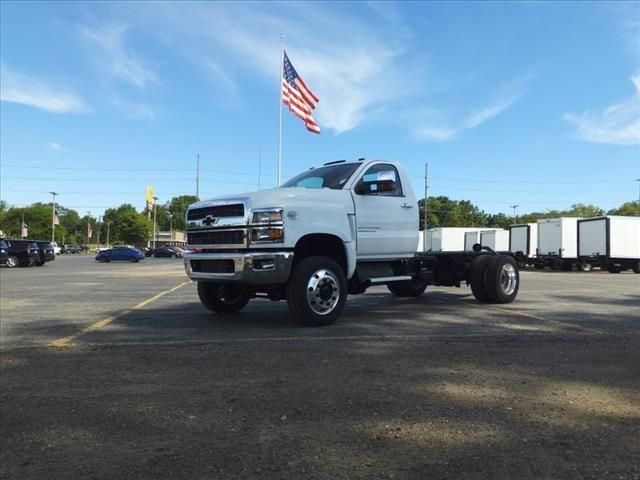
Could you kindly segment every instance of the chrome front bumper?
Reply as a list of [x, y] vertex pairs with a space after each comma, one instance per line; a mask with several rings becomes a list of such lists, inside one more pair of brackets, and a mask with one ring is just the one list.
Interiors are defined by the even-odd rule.
[[251, 285], [258, 285], [281, 284], [286, 282], [289, 276], [293, 259], [293, 252], [273, 251], [275, 252], [217, 253], [195, 253], [185, 254], [184, 259], [185, 269], [189, 278], [193, 280], [226, 281], [239, 282]]

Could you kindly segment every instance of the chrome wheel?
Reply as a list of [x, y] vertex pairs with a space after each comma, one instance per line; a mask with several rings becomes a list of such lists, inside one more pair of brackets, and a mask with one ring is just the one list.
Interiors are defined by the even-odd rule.
[[9, 268], [14, 268], [18, 265], [18, 261], [17, 257], [13, 256], [9, 256], [6, 261], [6, 266]]
[[515, 269], [513, 265], [509, 263], [503, 265], [500, 276], [500, 281], [501, 287], [505, 295], [511, 295], [514, 291], [517, 285], [517, 274]]
[[315, 272], [308, 281], [307, 288], [307, 301], [310, 308], [316, 313], [322, 315], [326, 315], [333, 311], [340, 299], [340, 288], [338, 280], [335, 274], [331, 270], [322, 269]]

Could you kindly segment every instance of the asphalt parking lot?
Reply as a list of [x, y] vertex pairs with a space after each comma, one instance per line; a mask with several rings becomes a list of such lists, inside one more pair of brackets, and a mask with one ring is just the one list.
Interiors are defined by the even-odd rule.
[[89, 256], [63, 256], [41, 268], [0, 270], [1, 356], [0, 477], [5, 478], [187, 478], [191, 479], [256, 478], [319, 479], [532, 478], [640, 479], [640, 274], [522, 272], [520, 296], [511, 306], [477, 305], [469, 289], [430, 288], [420, 299], [394, 299], [383, 286], [349, 299], [344, 315], [335, 325], [318, 329], [300, 328], [289, 315], [285, 302], [255, 300], [234, 317], [216, 317], [199, 304], [194, 285], [186, 280], [181, 260], [147, 259], [137, 264], [120, 263], [98, 264]]

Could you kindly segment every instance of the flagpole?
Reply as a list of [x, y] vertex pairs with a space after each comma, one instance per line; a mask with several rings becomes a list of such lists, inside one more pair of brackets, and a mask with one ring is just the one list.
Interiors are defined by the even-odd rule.
[[52, 238], [51, 242], [53, 243], [55, 240], [55, 211], [56, 203], [55, 199], [58, 194], [60, 193], [54, 192], [53, 191], [48, 193], [52, 194], [53, 199], [52, 204]]
[[279, 90], [279, 124], [278, 147], [278, 186], [280, 186], [282, 179], [282, 92], [283, 94], [282, 85], [282, 81], [284, 65], [284, 46], [285, 38], [283, 34], [281, 34], [281, 57], [280, 70], [278, 78], [280, 87]]

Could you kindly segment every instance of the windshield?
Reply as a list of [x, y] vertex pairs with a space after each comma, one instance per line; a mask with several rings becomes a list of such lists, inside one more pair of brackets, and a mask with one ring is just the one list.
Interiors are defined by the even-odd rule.
[[281, 185], [281, 187], [323, 188], [338, 189], [342, 189], [343, 187], [354, 172], [361, 164], [357, 163], [346, 163], [316, 168], [307, 171], [294, 177]]

